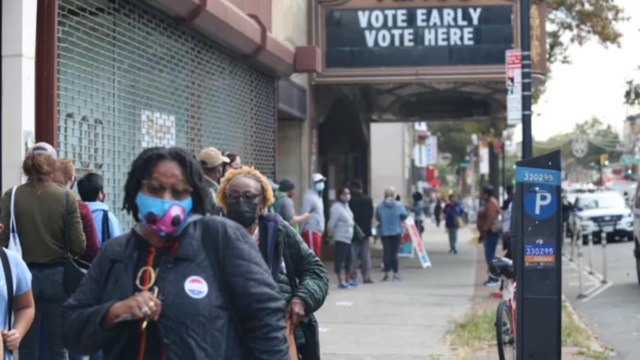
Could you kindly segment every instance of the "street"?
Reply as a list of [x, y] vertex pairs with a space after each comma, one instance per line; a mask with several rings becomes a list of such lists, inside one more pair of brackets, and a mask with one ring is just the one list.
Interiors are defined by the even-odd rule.
[[[324, 360], [361, 359], [380, 360], [452, 359], [451, 351], [443, 339], [452, 321], [460, 317], [469, 309], [474, 290], [476, 247], [469, 242], [472, 233], [467, 229], [460, 231], [459, 253], [455, 255], [448, 254], [447, 234], [430, 223], [426, 227], [424, 237], [426, 246], [433, 264], [432, 268], [422, 269], [417, 258], [402, 260], [400, 266], [404, 281], [384, 283], [380, 281], [379, 269], [381, 253], [377, 252], [374, 260], [375, 284], [363, 286], [353, 290], [338, 290], [332, 277], [330, 294], [321, 310], [317, 314], [321, 335], [321, 344]], [[327, 268], [332, 268], [331, 264], [327, 264]]]
[[[611, 283], [607, 285], [599, 284], [602, 277], [602, 248], [599, 244], [594, 246], [593, 260], [595, 275], [590, 277], [588, 273], [589, 255], [589, 248], [584, 246], [583, 277], [585, 281], [584, 292], [589, 295], [583, 300], [578, 299], [578, 271], [575, 262], [570, 262], [565, 258], [563, 265], [563, 290], [566, 297], [591, 330], [595, 333], [604, 344], [612, 349], [612, 358], [626, 360], [637, 359], [640, 351], [640, 288], [636, 274], [633, 242], [611, 243], [607, 246], [608, 257], [608, 277]], [[567, 244], [565, 251], [567, 255], [570, 248]]]

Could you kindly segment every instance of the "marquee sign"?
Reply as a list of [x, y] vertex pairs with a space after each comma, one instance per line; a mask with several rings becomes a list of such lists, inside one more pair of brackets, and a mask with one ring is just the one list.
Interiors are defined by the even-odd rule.
[[[474, 80], [489, 80], [504, 81], [505, 51], [519, 46], [517, 2], [512, 0], [385, 0], [314, 0], [313, 15], [314, 41], [322, 51], [322, 72], [316, 76], [316, 81], [321, 82], [325, 79], [343, 79], [347, 82], [370, 81], [374, 78], [391, 80], [412, 79], [425, 79], [463, 81]], [[535, 16], [542, 16], [545, 10], [539, 11], [536, 4]], [[538, 27], [532, 30], [540, 32], [540, 21], [532, 21]], [[536, 55], [542, 55], [538, 49]]]

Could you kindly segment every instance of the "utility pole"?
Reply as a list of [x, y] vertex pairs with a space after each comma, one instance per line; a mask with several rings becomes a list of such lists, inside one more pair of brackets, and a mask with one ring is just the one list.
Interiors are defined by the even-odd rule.
[[532, 121], [532, 74], [530, 20], [530, 0], [520, 0], [520, 37], [522, 57], [522, 84], [523, 88], [522, 99], [523, 112], [522, 121], [522, 147], [522, 158], [527, 159], [533, 156]]

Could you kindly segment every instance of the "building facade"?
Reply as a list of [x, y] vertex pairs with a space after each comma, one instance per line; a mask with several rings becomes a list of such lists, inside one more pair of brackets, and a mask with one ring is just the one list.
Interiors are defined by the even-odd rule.
[[[296, 139], [296, 145], [283, 153], [296, 152], [302, 156], [306, 121], [306, 79], [302, 75], [295, 83], [287, 80], [294, 71], [295, 45], [304, 45], [306, 36], [296, 38], [293, 29], [306, 21], [306, 8], [291, 7], [292, 1], [211, 0], [206, 2], [187, 0], [135, 1], [127, 0], [5, 0], [3, 4], [3, 34], [20, 34], [3, 40], [2, 190], [21, 182], [20, 165], [28, 145], [36, 141], [48, 141], [59, 149], [59, 156], [73, 160], [79, 175], [90, 172], [103, 174], [109, 204], [119, 210], [125, 180], [132, 160], [145, 148], [156, 146], [182, 146], [197, 152], [204, 147], [211, 146], [238, 153], [244, 163], [255, 167], [271, 178], [276, 178], [278, 145]], [[298, 168], [291, 171], [302, 181], [305, 169]], [[288, 27], [281, 25], [288, 21], [294, 23]], [[285, 14], [294, 16], [283, 22]], [[293, 120], [294, 127], [284, 120]]]

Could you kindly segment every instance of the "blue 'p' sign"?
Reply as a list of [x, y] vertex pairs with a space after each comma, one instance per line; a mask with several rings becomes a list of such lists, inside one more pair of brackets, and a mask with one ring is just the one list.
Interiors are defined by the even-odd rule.
[[524, 197], [524, 207], [527, 214], [535, 219], [540, 220], [546, 219], [554, 215], [558, 206], [557, 197], [554, 190], [548, 186], [534, 186], [536, 187], [531, 187]]

